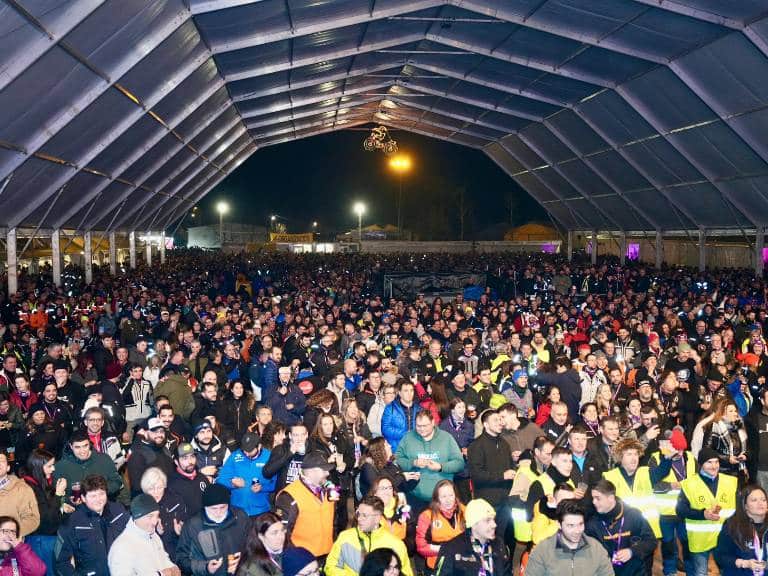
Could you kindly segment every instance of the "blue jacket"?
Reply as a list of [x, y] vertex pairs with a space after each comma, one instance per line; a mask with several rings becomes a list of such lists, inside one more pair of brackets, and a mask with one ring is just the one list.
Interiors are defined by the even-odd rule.
[[279, 378], [278, 374], [279, 368], [278, 364], [270, 357], [265, 364], [262, 373], [262, 398], [268, 397], [276, 388], [279, 382]]
[[[284, 396], [275, 389], [268, 395], [264, 399], [273, 412], [273, 419], [284, 424], [289, 427], [300, 423], [306, 409], [306, 399], [302, 391], [295, 384], [291, 384], [288, 388], [288, 393]], [[288, 409], [287, 405], [292, 405], [292, 408]]]
[[[220, 470], [217, 483], [231, 489], [231, 504], [245, 511], [248, 516], [254, 516], [270, 510], [270, 497], [275, 488], [275, 477], [267, 480], [263, 475], [263, 468], [270, 456], [270, 451], [263, 448], [254, 460], [247, 457], [239, 448], [227, 460]], [[253, 478], [257, 478], [262, 488], [260, 492], [254, 493], [251, 489]], [[246, 484], [241, 488], [235, 488], [231, 482], [233, 478], [242, 478]]]
[[382, 417], [381, 427], [382, 435], [389, 443], [393, 452], [395, 452], [401, 440], [409, 430], [414, 430], [416, 416], [422, 409], [418, 404], [414, 404], [411, 408], [413, 412], [409, 428], [405, 408], [398, 398], [385, 407]]

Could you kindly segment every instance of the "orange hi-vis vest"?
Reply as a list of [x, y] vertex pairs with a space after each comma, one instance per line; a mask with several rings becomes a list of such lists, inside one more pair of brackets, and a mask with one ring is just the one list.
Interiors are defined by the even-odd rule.
[[297, 480], [286, 487], [283, 491], [291, 495], [294, 500], [294, 504], [299, 510], [291, 536], [291, 543], [296, 547], [304, 547], [317, 557], [324, 556], [330, 552], [334, 539], [333, 535], [335, 502], [328, 501], [324, 494], [322, 500], [317, 498], [301, 480]]

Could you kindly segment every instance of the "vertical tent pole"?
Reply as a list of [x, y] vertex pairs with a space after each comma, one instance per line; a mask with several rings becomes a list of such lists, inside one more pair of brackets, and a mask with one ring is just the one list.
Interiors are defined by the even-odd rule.
[[88, 231], [84, 233], [84, 257], [85, 279], [87, 285], [93, 282], [93, 265], [92, 242], [92, 233]]
[[117, 257], [116, 238], [116, 234], [114, 231], [109, 233], [109, 261], [110, 273], [112, 276], [116, 276], [117, 266]]
[[17, 249], [17, 228], [12, 228], [8, 230], [6, 240], [8, 279], [8, 290], [9, 296], [16, 293], [18, 290], [18, 272]]
[[60, 229], [56, 229], [52, 231], [51, 238], [52, 262], [53, 281], [56, 286], [61, 286], [62, 260], [60, 241]]
[[136, 268], [136, 251], [135, 232], [131, 231], [129, 234], [129, 261], [131, 270]]

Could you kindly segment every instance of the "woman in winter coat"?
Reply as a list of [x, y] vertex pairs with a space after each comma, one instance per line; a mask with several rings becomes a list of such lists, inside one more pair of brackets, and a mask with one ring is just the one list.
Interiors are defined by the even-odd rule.
[[418, 484], [419, 476], [418, 472], [404, 472], [393, 458], [393, 453], [389, 443], [382, 437], [373, 439], [369, 442], [360, 472], [357, 476], [355, 490], [357, 499], [362, 499], [370, 490], [378, 477], [385, 476], [392, 480], [395, 492], [410, 492]]
[[286, 531], [285, 526], [279, 517], [271, 512], [266, 512], [254, 518], [251, 524], [239, 565], [237, 576], [282, 576], [282, 558], [286, 540]]
[[247, 390], [241, 381], [237, 380], [232, 383], [229, 391], [225, 396], [223, 402], [223, 411], [221, 424], [226, 432], [226, 436], [234, 440], [234, 446], [239, 446], [240, 437], [248, 430], [248, 426], [254, 421], [256, 413], [255, 400], [251, 391]]
[[712, 421], [705, 429], [703, 445], [711, 447], [718, 453], [720, 462], [720, 472], [738, 477], [742, 485], [746, 479], [747, 443], [747, 434], [735, 403], [731, 401], [726, 401], [721, 404], [713, 415]]
[[365, 419], [364, 415], [358, 408], [357, 402], [353, 399], [346, 399], [342, 408], [342, 422], [339, 428], [339, 433], [352, 448], [353, 456], [353, 468], [349, 473], [353, 473], [357, 471], [362, 462], [362, 456], [372, 436]]
[[742, 490], [738, 499], [734, 515], [728, 519], [719, 534], [717, 545], [714, 551], [714, 557], [720, 569], [721, 576], [751, 576], [763, 572], [768, 556], [766, 548], [768, 533], [768, 498], [765, 491], [757, 485], [748, 485]]
[[53, 454], [56, 458], [60, 458], [66, 441], [66, 431], [62, 427], [54, 425], [49, 419], [42, 404], [32, 409], [24, 431], [21, 435], [17, 449], [19, 460], [24, 462], [35, 448], [41, 448]]
[[60, 501], [66, 492], [67, 483], [66, 479], [60, 478], [54, 486], [52, 477], [55, 466], [55, 456], [50, 452], [39, 448], [32, 451], [26, 461], [25, 473], [22, 477], [32, 490], [35, 496], [40, 516], [40, 525], [32, 534], [28, 535], [25, 539], [35, 553], [46, 564], [49, 574], [54, 574], [54, 547], [59, 526], [63, 522], [64, 515], [74, 511], [74, 507]]
[[[475, 435], [474, 423], [465, 418], [467, 408], [463, 400], [455, 396], [450, 402], [449, 407], [450, 411], [448, 416], [440, 423], [439, 428], [449, 433], [456, 441], [460, 449], [466, 464], [467, 454], [467, 449], [474, 439]], [[454, 475], [454, 481], [463, 499], [468, 502], [471, 498], [471, 492], [469, 484], [469, 467], [465, 465], [462, 471]]]

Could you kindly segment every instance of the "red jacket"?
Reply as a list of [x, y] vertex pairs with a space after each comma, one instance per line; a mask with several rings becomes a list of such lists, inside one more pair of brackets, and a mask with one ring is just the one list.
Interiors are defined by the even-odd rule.
[[4, 559], [0, 565], [0, 576], [14, 576], [13, 563], [14, 559], [16, 562], [19, 576], [46, 576], [46, 565], [33, 551], [29, 545], [23, 542], [16, 546], [13, 552]]

